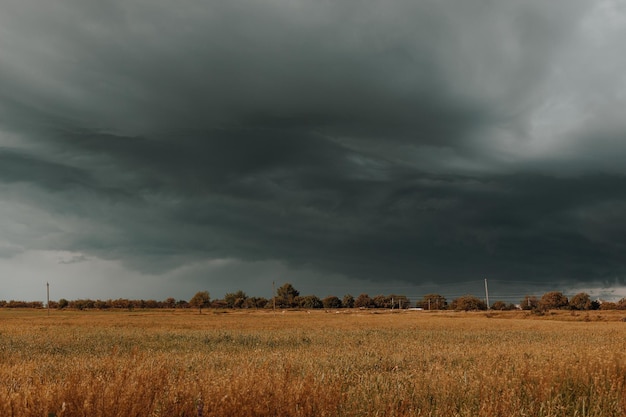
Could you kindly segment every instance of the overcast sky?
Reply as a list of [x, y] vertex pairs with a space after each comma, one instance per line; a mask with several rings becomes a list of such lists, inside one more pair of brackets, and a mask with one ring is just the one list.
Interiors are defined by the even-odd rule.
[[617, 299], [626, 295], [626, 2], [622, 0], [577, 1], [445, 0], [265, 0], [60, 0], [56, 1], [2, 0], [0, 10], [0, 299], [45, 300], [45, 282], [50, 282], [51, 298], [190, 298], [197, 290], [208, 290], [214, 299], [241, 288], [250, 295], [271, 297], [272, 283], [290, 282], [304, 295], [403, 293], [414, 298], [434, 290], [450, 297], [470, 293], [482, 295], [487, 277], [495, 298], [516, 302], [527, 293], [588, 291], [591, 295]]

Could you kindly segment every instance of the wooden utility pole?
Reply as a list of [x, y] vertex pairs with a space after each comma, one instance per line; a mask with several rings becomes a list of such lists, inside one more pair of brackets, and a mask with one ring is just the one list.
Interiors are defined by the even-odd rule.
[[273, 286], [272, 296], [273, 300], [273, 308], [274, 314], [276, 311], [276, 301], [275, 286], [275, 282], [274, 280], [272, 284]]
[[49, 282], [46, 283], [47, 287], [47, 314], [49, 317], [50, 313], [50, 305], [49, 288]]

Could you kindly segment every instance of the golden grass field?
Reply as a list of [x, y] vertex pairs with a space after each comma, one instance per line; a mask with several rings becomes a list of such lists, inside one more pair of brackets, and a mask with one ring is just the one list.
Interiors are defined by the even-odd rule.
[[626, 416], [626, 322], [621, 321], [626, 312], [559, 312], [539, 317], [527, 312], [477, 313], [406, 311], [290, 311], [274, 313], [270, 311], [154, 311], [57, 311], [0, 309], [0, 416], [126, 416], [490, 416]]

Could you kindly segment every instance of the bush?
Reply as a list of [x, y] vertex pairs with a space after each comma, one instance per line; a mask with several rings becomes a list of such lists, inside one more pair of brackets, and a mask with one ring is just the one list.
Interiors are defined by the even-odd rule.
[[537, 309], [539, 305], [539, 301], [536, 296], [526, 295], [520, 302], [520, 307], [524, 310], [532, 310]]
[[451, 304], [451, 308], [458, 311], [464, 311], [487, 310], [487, 304], [479, 298], [472, 295], [465, 295], [453, 300]]
[[570, 308], [574, 310], [588, 310], [592, 309], [592, 302], [590, 298], [589, 294], [582, 292], [573, 296], [569, 303]]
[[569, 306], [569, 302], [567, 297], [561, 292], [556, 291], [552, 291], [544, 294], [539, 302], [539, 309], [544, 310], [557, 309], [561, 309], [565, 308]]
[[342, 307], [342, 303], [340, 299], [338, 297], [334, 296], [328, 296], [322, 300], [323, 307], [327, 309], [340, 308]]
[[448, 306], [446, 298], [439, 294], [431, 293], [432, 294], [427, 294], [423, 296], [422, 300], [416, 301], [416, 307], [428, 310], [435, 310], [444, 309]]
[[373, 306], [373, 304], [372, 300], [369, 296], [368, 294], [360, 294], [357, 298], [354, 303], [354, 307], [359, 308], [368, 308]]

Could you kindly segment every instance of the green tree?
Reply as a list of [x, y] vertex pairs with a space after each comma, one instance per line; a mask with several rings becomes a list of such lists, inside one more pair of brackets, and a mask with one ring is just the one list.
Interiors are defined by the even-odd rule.
[[600, 310], [615, 310], [617, 309], [617, 305], [615, 302], [611, 302], [605, 301], [600, 304]]
[[369, 296], [368, 294], [362, 293], [356, 299], [354, 303], [354, 307], [357, 308], [369, 308], [373, 306], [372, 300]]
[[342, 303], [340, 299], [338, 297], [334, 296], [327, 296], [326, 298], [322, 299], [322, 303], [324, 308], [329, 309], [341, 308], [342, 307]]
[[203, 307], [208, 307], [210, 304], [210, 295], [208, 291], [199, 291], [189, 300], [189, 306], [193, 308], [198, 308], [200, 314]]
[[492, 304], [491, 309], [500, 311], [507, 310], [508, 308], [507, 304], [503, 301], [497, 301]]
[[169, 297], [163, 301], [163, 305], [165, 308], [169, 308], [171, 309], [175, 308], [176, 304], [176, 300], [174, 298], [170, 297]]
[[296, 299], [295, 297], [291, 304], [286, 298], [279, 296], [275, 296], [268, 304], [266, 307], [271, 308], [275, 307], [274, 306], [275, 304], [276, 308], [286, 308], [290, 307], [295, 306]]
[[387, 296], [383, 295], [377, 295], [372, 298], [372, 303], [374, 308], [383, 308], [387, 309], [391, 308], [391, 298]]
[[302, 308], [312, 309], [316, 309], [324, 307], [322, 302], [317, 296], [313, 295], [306, 295], [308, 296], [297, 297], [298, 299], [298, 306]]
[[410, 302], [407, 296], [401, 295], [393, 294], [389, 296], [391, 298], [392, 304], [392, 308], [404, 309], [409, 307], [410, 306]]
[[345, 294], [342, 300], [342, 306], [345, 308], [354, 308], [355, 300], [353, 296], [349, 294]]
[[451, 308], [458, 311], [465, 311], [486, 310], [487, 306], [485, 302], [479, 298], [472, 295], [465, 295], [453, 300], [451, 304]]
[[60, 309], [64, 309], [68, 307], [69, 306], [69, 302], [67, 299], [61, 298], [58, 302], [58, 308]]
[[553, 309], [560, 309], [565, 308], [569, 306], [569, 302], [567, 297], [561, 292], [557, 291], [553, 291], [544, 294], [541, 298], [539, 302], [539, 309], [543, 311]]
[[210, 307], [216, 309], [223, 309], [228, 308], [228, 306], [225, 300], [221, 299], [214, 299], [213, 301], [212, 299], [207, 307]]
[[277, 289], [277, 305], [279, 304], [278, 301], [279, 299], [283, 299], [286, 305], [294, 308], [297, 304], [295, 298], [299, 296], [299, 292], [290, 283], [286, 283]]
[[592, 309], [592, 302], [590, 298], [589, 294], [582, 292], [573, 296], [569, 301], [569, 306], [574, 310], [588, 310]]
[[247, 297], [243, 303], [241, 307], [242, 308], [249, 309], [253, 309], [264, 308], [268, 301], [267, 299], [260, 297]]
[[238, 290], [237, 292], [233, 293], [228, 293], [223, 297], [229, 308], [243, 308], [244, 304], [248, 297], [242, 290]]
[[424, 295], [422, 299], [416, 302], [416, 307], [428, 310], [428, 309], [433, 310], [439, 310], [447, 308], [447, 302], [446, 298], [439, 294], [432, 293]]
[[520, 307], [524, 310], [533, 310], [537, 309], [539, 305], [539, 301], [536, 296], [532, 295], [526, 295], [520, 302]]

